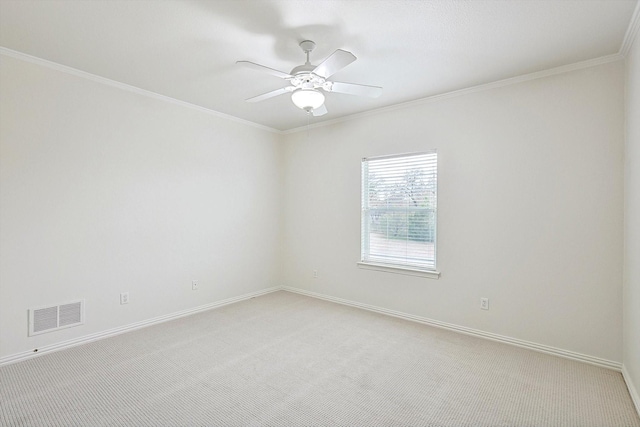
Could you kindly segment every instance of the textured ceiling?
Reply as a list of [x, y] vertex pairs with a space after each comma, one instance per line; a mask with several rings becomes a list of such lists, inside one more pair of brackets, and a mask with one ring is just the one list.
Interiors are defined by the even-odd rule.
[[288, 94], [253, 104], [244, 99], [287, 85], [282, 79], [235, 65], [237, 60], [247, 60], [288, 72], [305, 61], [298, 43], [309, 38], [318, 44], [310, 60], [315, 65], [338, 48], [353, 52], [359, 59], [334, 75], [332, 80], [381, 86], [385, 89], [381, 97], [372, 99], [334, 93], [327, 95], [328, 114], [310, 121], [319, 122], [511, 77], [618, 53], [638, 0], [499, 0], [495, 1], [303, 0], [294, 1], [112, 0], [77, 1], [73, 0], [0, 0], [0, 46], [280, 130], [292, 129], [307, 124], [306, 114], [292, 105]]

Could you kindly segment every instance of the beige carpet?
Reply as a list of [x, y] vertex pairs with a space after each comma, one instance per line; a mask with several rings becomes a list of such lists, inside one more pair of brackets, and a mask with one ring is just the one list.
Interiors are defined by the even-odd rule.
[[287, 292], [277, 292], [232, 305], [0, 368], [0, 423], [4, 426], [359, 426], [640, 426], [639, 420], [620, 373], [519, 348], [459, 334]]

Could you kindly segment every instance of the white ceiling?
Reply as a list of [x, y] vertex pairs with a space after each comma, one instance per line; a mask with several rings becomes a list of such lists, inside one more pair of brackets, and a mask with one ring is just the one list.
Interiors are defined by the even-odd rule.
[[285, 80], [235, 65], [237, 60], [248, 60], [287, 72], [305, 61], [298, 44], [308, 38], [318, 44], [310, 60], [315, 65], [338, 48], [353, 52], [359, 59], [334, 75], [332, 80], [381, 86], [385, 89], [380, 98], [371, 99], [333, 93], [327, 95], [328, 114], [310, 121], [319, 122], [511, 77], [618, 53], [638, 0], [478, 0], [474, 1], [362, 0], [252, 0], [248, 1], [198, 0], [85, 0], [0, 0], [0, 46], [280, 130], [307, 125], [307, 114], [293, 106], [287, 94], [258, 103], [246, 103], [244, 99], [287, 85]]

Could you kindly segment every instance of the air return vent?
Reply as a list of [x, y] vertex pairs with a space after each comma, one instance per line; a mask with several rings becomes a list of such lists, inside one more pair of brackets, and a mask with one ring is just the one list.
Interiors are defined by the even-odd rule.
[[80, 325], [84, 323], [84, 299], [60, 305], [35, 308], [29, 309], [29, 336], [36, 335], [74, 326]]

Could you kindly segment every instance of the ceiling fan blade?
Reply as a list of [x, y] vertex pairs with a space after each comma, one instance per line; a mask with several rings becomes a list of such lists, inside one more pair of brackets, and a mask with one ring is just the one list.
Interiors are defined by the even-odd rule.
[[324, 115], [328, 112], [326, 107], [325, 104], [324, 104], [319, 107], [312, 110], [312, 115], [315, 117]]
[[356, 84], [340, 82], [331, 82], [330, 92], [342, 93], [354, 95], [365, 96], [375, 98], [379, 97], [382, 93], [382, 89], [381, 87]]
[[295, 88], [296, 87], [290, 86], [278, 89], [247, 99], [245, 100], [248, 102], [257, 102], [277, 96], [288, 92], [292, 92]]
[[290, 74], [277, 70], [258, 64], [248, 61], [237, 61], [236, 64], [260, 71], [266, 72], [277, 77], [285, 79], [293, 77]]
[[339, 49], [328, 57], [312, 71], [315, 74], [322, 77], [327, 78], [356, 60], [357, 58], [350, 52]]

